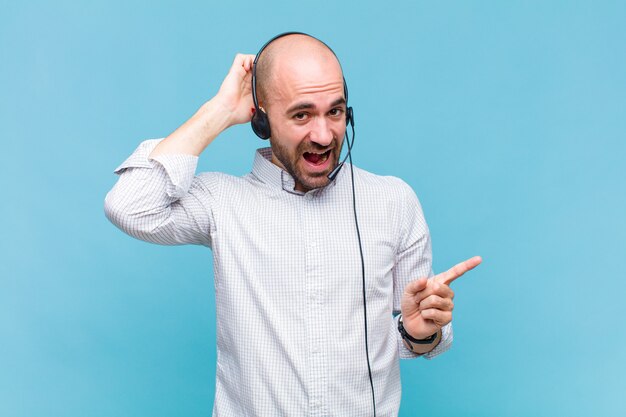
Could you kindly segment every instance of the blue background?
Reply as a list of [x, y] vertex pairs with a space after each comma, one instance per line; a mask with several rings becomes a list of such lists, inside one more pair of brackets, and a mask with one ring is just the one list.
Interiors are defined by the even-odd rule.
[[[481, 254], [485, 263], [456, 282], [454, 349], [435, 360], [404, 361], [402, 416], [626, 416], [625, 255], [626, 215], [626, 3], [617, 1], [407, 2], [170, 2], [169, 1], [3, 2], [0, 18], [0, 191], [0, 417], [47, 416], [208, 416], [212, 408], [215, 370], [215, 333], [211, 252], [201, 247], [159, 247], [131, 239], [106, 221], [102, 200], [117, 178], [112, 172], [143, 139], [166, 136], [216, 92], [236, 52], [254, 53], [272, 35], [287, 30], [302, 30], [326, 40], [341, 58], [356, 115], [355, 164], [375, 172], [399, 176], [413, 186], [421, 200], [433, 237], [435, 271], [439, 272], [472, 255]], [[199, 169], [242, 174], [250, 169], [254, 148], [263, 145], [245, 125], [226, 131], [201, 157]]]

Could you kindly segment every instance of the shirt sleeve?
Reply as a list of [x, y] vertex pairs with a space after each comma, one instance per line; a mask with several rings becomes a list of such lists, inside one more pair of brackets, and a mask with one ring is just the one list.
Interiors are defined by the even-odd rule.
[[152, 139], [142, 142], [134, 152], [113, 172], [119, 176], [118, 181], [106, 196], [104, 207], [106, 217], [121, 230], [134, 237], [152, 243], [166, 245], [196, 244], [211, 247], [211, 237], [214, 226], [212, 209], [215, 195], [216, 184], [212, 182], [210, 176], [195, 176], [198, 158], [194, 155], [179, 154], [173, 155], [161, 155], [151, 158], [147, 157], [162, 139]]
[[[399, 215], [398, 235], [400, 236], [400, 242], [397, 249], [396, 260], [393, 273], [394, 285], [394, 314], [399, 315], [402, 295], [405, 286], [410, 282], [421, 277], [427, 277], [431, 279], [434, 275], [432, 268], [432, 252], [430, 235], [419, 200], [412, 189], [405, 183], [400, 181], [403, 191], [403, 197]], [[402, 340], [400, 333], [395, 331], [399, 349], [400, 358], [407, 359], [421, 356], [430, 359], [450, 349], [453, 338], [452, 325], [451, 323], [442, 328], [442, 337], [439, 344], [431, 351], [423, 355], [416, 354], [407, 349]], [[397, 329], [398, 317], [395, 317], [394, 323]]]

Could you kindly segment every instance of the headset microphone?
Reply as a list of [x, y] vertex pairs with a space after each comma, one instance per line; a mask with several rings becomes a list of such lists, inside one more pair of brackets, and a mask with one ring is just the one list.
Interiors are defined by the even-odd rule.
[[349, 139], [346, 128], [345, 139], [348, 147], [348, 151], [342, 162], [337, 165], [327, 176], [330, 181], [334, 180], [340, 171], [346, 161], [351, 155], [351, 150], [354, 143], [355, 132], [354, 127], [354, 116], [353, 111], [351, 106], [346, 109], [346, 119], [351, 127], [352, 131], [352, 140]]

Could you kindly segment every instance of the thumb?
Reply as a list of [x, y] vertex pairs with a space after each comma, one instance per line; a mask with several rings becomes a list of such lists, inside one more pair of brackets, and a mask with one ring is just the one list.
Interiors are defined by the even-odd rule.
[[427, 278], [423, 277], [416, 280], [412, 281], [405, 286], [404, 293], [409, 296], [414, 296], [421, 291], [423, 291], [427, 286]]

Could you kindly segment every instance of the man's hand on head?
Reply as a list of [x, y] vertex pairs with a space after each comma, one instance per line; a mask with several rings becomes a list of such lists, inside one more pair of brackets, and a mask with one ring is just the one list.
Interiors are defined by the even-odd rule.
[[149, 156], [151, 158], [164, 154], [183, 154], [199, 156], [208, 145], [227, 128], [234, 125], [249, 122], [252, 116], [254, 107], [251, 92], [252, 67], [255, 55], [237, 54], [235, 59], [216, 96], [203, 104], [197, 112], [177, 129], [157, 144]]
[[234, 59], [233, 63], [218, 92], [215, 98], [218, 102], [229, 115], [229, 126], [250, 122], [253, 112], [254, 106], [251, 91], [252, 69], [255, 55], [247, 54], [237, 54]]
[[425, 339], [438, 332], [444, 326], [451, 322], [452, 318], [454, 292], [450, 287], [451, 283], [468, 271], [479, 265], [482, 261], [481, 257], [475, 256], [430, 279], [420, 278], [409, 283], [405, 287], [401, 302], [401, 309], [403, 325], [408, 334], [416, 339]]

